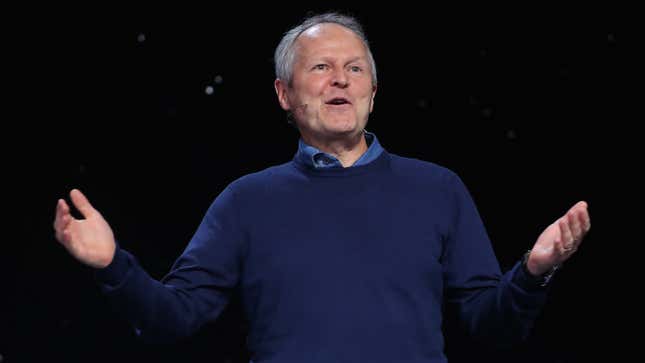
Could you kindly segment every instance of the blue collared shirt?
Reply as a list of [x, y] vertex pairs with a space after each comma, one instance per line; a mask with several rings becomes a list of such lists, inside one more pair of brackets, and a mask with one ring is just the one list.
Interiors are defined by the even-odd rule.
[[[307, 165], [313, 166], [316, 168], [342, 168], [343, 166], [337, 158], [316, 148], [305, 143], [301, 138], [299, 141], [299, 145], [296, 157]], [[383, 149], [375, 135], [372, 133], [365, 131], [364, 134], [368, 147], [367, 151], [350, 167], [364, 165], [369, 163], [376, 159], [382, 153]]]

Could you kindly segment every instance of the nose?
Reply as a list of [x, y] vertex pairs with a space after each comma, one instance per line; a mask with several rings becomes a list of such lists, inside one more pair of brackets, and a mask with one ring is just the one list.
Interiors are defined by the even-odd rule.
[[349, 84], [349, 80], [346, 74], [344, 69], [341, 69], [334, 72], [332, 80], [332, 86], [342, 88], [347, 88]]

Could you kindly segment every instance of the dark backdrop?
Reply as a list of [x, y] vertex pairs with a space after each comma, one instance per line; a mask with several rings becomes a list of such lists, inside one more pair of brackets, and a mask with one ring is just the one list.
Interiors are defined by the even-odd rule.
[[613, 323], [622, 306], [616, 260], [607, 244], [614, 243], [614, 231], [607, 221], [621, 212], [616, 203], [629, 191], [631, 155], [638, 147], [628, 142], [630, 94], [633, 35], [628, 21], [603, 12], [590, 17], [578, 11], [476, 8], [447, 11], [434, 7], [302, 7], [261, 11], [242, 4], [236, 9], [217, 9], [131, 8], [113, 9], [45, 8], [21, 10], [19, 25], [13, 28], [10, 75], [18, 78], [9, 106], [17, 106], [19, 113], [6, 117], [3, 152], [9, 218], [5, 220], [6, 240], [3, 244], [3, 304], [0, 351], [5, 362], [43, 361], [96, 362], [151, 360], [163, 362], [243, 362], [245, 327], [236, 301], [217, 322], [187, 341], [165, 346], [147, 346], [135, 340], [127, 324], [105, 304], [88, 269], [75, 262], [55, 241], [51, 227], [56, 201], [74, 187], [81, 188], [111, 224], [123, 247], [132, 252], [153, 277], [162, 277], [189, 240], [210, 203], [225, 186], [238, 177], [290, 159], [296, 150], [298, 134], [287, 122], [274, 94], [272, 54], [282, 34], [311, 10], [332, 9], [353, 13], [364, 23], [377, 64], [380, 88], [368, 127], [390, 152], [435, 162], [459, 173], [476, 201], [503, 270], [510, 268], [533, 243], [540, 232], [578, 200], [588, 200], [595, 225], [582, 247], [554, 280], [550, 297], [528, 343], [504, 352], [473, 346], [463, 337], [449, 338], [449, 353], [454, 362], [484, 358], [492, 361], [581, 362], [604, 353], [620, 354], [609, 342], [622, 332]]

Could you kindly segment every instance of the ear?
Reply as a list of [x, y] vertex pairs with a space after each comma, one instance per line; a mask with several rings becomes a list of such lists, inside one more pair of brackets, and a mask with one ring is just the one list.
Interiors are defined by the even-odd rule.
[[280, 79], [276, 79], [274, 82], [274, 85], [280, 105], [283, 109], [283, 110], [288, 111], [291, 109], [290, 104], [287, 93], [287, 84]]
[[373, 109], [374, 105], [374, 100], [376, 93], [377, 89], [377, 85], [373, 85], [372, 93], [371, 95], [370, 104], [369, 113], [371, 113]]

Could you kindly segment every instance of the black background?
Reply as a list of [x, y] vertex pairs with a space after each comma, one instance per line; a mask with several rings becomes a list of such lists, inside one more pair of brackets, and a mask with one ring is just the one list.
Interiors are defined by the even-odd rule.
[[80, 188], [110, 223], [123, 247], [132, 252], [153, 277], [162, 277], [189, 240], [210, 203], [225, 186], [238, 177], [290, 159], [296, 150], [298, 137], [278, 105], [273, 86], [273, 51], [282, 34], [311, 11], [338, 10], [358, 16], [365, 27], [378, 68], [379, 88], [368, 128], [389, 152], [439, 163], [457, 172], [471, 190], [504, 271], [511, 267], [533, 243], [540, 232], [578, 200], [588, 200], [594, 226], [581, 248], [554, 280], [549, 300], [528, 343], [503, 352], [468, 346], [455, 338], [449, 343], [451, 361], [493, 360], [497, 361], [578, 362], [623, 351], [609, 342], [624, 332], [615, 321], [624, 308], [621, 266], [614, 255], [617, 225], [609, 224], [624, 212], [620, 204], [633, 192], [633, 166], [638, 166], [632, 122], [639, 118], [628, 110], [636, 101], [634, 70], [637, 36], [627, 17], [604, 12], [522, 9], [473, 8], [448, 11], [434, 7], [297, 7], [263, 10], [242, 4], [230, 9], [123, 8], [119, 9], [40, 8], [16, 10], [17, 21], [8, 34], [11, 50], [5, 54], [12, 98], [6, 98], [3, 132], [5, 211], [2, 273], [3, 281], [0, 352], [4, 362], [44, 361], [101, 362], [146, 360], [200, 362], [245, 361], [244, 330], [236, 301], [218, 322], [185, 342], [164, 346], [146, 346], [134, 339], [127, 324], [105, 304], [93, 280], [91, 271], [73, 260], [55, 240], [52, 228], [55, 203], [73, 187]]

